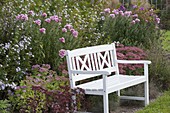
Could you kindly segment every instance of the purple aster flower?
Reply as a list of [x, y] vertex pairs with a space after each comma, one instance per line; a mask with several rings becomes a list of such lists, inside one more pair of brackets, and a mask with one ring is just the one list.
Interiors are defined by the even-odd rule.
[[112, 11], [112, 12], [117, 15], [119, 14], [119, 10], [115, 9]]
[[16, 17], [17, 20], [21, 20], [26, 21], [28, 20], [28, 15], [26, 14], [18, 14]]
[[132, 20], [131, 24], [135, 24], [137, 22], [134, 20]]
[[115, 18], [115, 14], [110, 14], [110, 17]]
[[110, 13], [110, 8], [107, 8], [105, 9], [104, 10], [105, 13]]
[[70, 29], [69, 30], [73, 28], [71, 24], [67, 24], [64, 26], [66, 29]]
[[121, 14], [119, 15], [124, 16], [124, 12], [122, 10], [118, 12]]
[[127, 10], [126, 9], [122, 4], [118, 10], [123, 11]]
[[137, 18], [138, 16], [138, 14], [135, 14], [131, 16], [134, 18]]
[[66, 56], [66, 50], [62, 49], [59, 51], [59, 55], [61, 58], [65, 58], [63, 57]]
[[60, 40], [59, 41], [63, 43], [65, 43], [65, 38], [63, 37], [58, 39]]
[[48, 18], [44, 20], [46, 21], [44, 22], [50, 23], [52, 21], [50, 20], [52, 19]]
[[140, 19], [136, 18], [135, 21], [136, 22], [140, 22]]
[[34, 11], [30, 10], [29, 12], [28, 10], [28, 14], [34, 16], [35, 15]]
[[73, 37], [77, 38], [78, 36], [78, 31], [73, 31], [72, 33]]
[[130, 17], [130, 16], [132, 13], [132, 11], [126, 11], [124, 12], [125, 16]]
[[137, 8], [137, 5], [133, 5], [132, 7], [133, 9]]
[[72, 34], [75, 30], [74, 29], [70, 29], [70, 30]]
[[144, 9], [144, 7], [141, 7], [138, 9], [143, 11]]
[[42, 14], [43, 17], [47, 17], [47, 14], [45, 13]]
[[54, 21], [58, 23], [59, 22], [59, 18], [54, 18]]
[[155, 19], [158, 25], [160, 22], [160, 18], [156, 17], [158, 18]]
[[39, 19], [38, 19], [33, 22], [39, 26], [41, 25], [41, 20]]
[[51, 20], [56, 20], [54, 19], [59, 17], [56, 15], [50, 17]]
[[45, 34], [46, 30], [45, 28], [40, 28], [39, 30], [40, 32]]
[[67, 29], [66, 28], [62, 28], [62, 32], [67, 32]]

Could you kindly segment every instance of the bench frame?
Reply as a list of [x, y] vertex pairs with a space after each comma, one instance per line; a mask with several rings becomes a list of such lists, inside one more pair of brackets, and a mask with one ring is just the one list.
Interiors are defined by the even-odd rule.
[[[148, 66], [151, 62], [152, 61], [140, 60], [117, 60], [116, 50], [115, 45], [115, 43], [111, 43], [113, 44], [109, 44], [96, 46], [81, 48], [73, 50], [67, 50], [67, 57], [66, 55], [70, 84], [72, 89], [79, 87], [85, 90], [85, 94], [96, 95], [102, 95], [103, 97], [104, 109], [104, 113], [109, 113], [108, 96], [109, 93], [118, 92], [118, 96], [122, 99], [140, 100], [144, 100], [145, 102], [145, 106], [149, 104], [149, 93], [148, 72]], [[138, 76], [120, 75], [118, 65], [119, 63], [128, 64], [144, 64], [144, 75]], [[120, 96], [120, 90], [126, 88], [142, 83], [144, 83], [144, 91], [145, 95], [144, 97], [124, 96]], [[76, 82], [79, 81], [90, 78], [95, 77], [100, 75], [102, 75], [102, 79], [81, 84], [77, 85]], [[110, 77], [109, 75], [113, 72], [116, 73]], [[113, 82], [112, 86], [109, 84]], [[123, 82], [121, 80], [122, 78]]]

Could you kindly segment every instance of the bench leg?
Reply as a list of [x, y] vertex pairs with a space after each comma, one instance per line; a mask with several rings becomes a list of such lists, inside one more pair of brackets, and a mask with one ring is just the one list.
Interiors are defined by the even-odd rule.
[[147, 80], [144, 84], [145, 97], [145, 105], [146, 107], [149, 103], [149, 84]]
[[117, 94], [120, 98], [120, 90], [119, 91], [118, 89]]
[[104, 113], [109, 113], [109, 107], [108, 98], [108, 94], [106, 92], [103, 96], [103, 101], [104, 109]]

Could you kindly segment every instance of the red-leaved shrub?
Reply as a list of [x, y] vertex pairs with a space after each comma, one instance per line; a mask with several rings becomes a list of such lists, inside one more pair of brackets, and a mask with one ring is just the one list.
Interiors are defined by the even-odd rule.
[[[117, 44], [117, 48], [116, 48], [118, 60], [144, 60], [146, 57], [146, 53], [141, 49], [137, 47], [125, 46], [121, 44]], [[120, 74], [134, 74], [138, 75], [142, 73], [143, 71], [143, 64], [119, 64], [119, 68]]]

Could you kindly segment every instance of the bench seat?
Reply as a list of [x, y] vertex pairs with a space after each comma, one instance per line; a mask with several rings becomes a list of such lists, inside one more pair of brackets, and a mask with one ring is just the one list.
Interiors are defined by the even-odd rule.
[[[119, 90], [132, 86], [137, 84], [144, 83], [142, 82], [146, 81], [146, 77], [144, 76], [138, 76], [122, 75], [113, 75], [115, 76], [111, 76], [106, 79], [108, 79], [106, 87], [108, 88], [108, 93], [111, 93], [116, 91]], [[84, 89], [86, 94], [92, 94], [96, 95], [97, 91], [98, 93], [98, 95], [103, 95], [103, 79], [98, 79], [100, 80], [96, 80], [82, 84], [75, 86], [83, 89]]]

